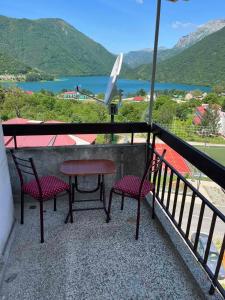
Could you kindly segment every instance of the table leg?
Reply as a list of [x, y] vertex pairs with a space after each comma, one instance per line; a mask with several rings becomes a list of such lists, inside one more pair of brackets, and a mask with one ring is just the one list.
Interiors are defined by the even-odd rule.
[[[70, 191], [71, 203], [73, 203], [74, 197], [73, 186], [71, 178], [71, 176], [69, 176], [69, 181]], [[69, 217], [71, 218], [70, 211], [69, 211], [66, 218], [64, 222], [65, 224], [68, 223]], [[73, 214], [73, 210], [72, 208], [72, 212]]]
[[108, 212], [106, 208], [106, 203], [105, 190], [105, 186], [104, 175], [102, 175], [102, 182], [101, 180], [102, 187], [103, 201], [103, 205], [105, 213], [106, 213], [107, 218], [108, 220], [109, 216]]

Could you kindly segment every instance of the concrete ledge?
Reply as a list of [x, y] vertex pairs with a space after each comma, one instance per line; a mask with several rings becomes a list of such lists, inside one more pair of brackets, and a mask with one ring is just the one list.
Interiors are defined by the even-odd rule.
[[[192, 253], [190, 249], [176, 228], [170, 220], [156, 200], [155, 211], [156, 215], [159, 221], [167, 233], [175, 248], [178, 252], [187, 267], [193, 276], [200, 289], [201, 289], [206, 299], [215, 300], [222, 300], [223, 298], [219, 291], [215, 290], [214, 296], [209, 294], [209, 290], [211, 286], [211, 282], [208, 277], [207, 274]], [[151, 195], [148, 195], [147, 199], [147, 203], [151, 208], [152, 204], [152, 199]]]
[[9, 235], [9, 236], [4, 248], [4, 250], [1, 256], [0, 257], [0, 291], [2, 286], [2, 285], [6, 269], [7, 269], [7, 263], [10, 253], [10, 252], [12, 245], [13, 241], [14, 241], [16, 228], [15, 223], [16, 225], [16, 221], [15, 218]]
[[[62, 147], [46, 147], [20, 148], [14, 152], [19, 156], [26, 158], [32, 157], [34, 161], [39, 176], [50, 175], [54, 175], [59, 177], [68, 182], [68, 177], [60, 173], [60, 166], [63, 161], [75, 159], [109, 159], [114, 161], [116, 165], [116, 173], [105, 176], [106, 190], [110, 189], [113, 183], [124, 175], [131, 174], [138, 175], [142, 175], [145, 166], [146, 152], [146, 144], [112, 144], [108, 145], [86, 145]], [[13, 162], [9, 151], [7, 151], [9, 168], [12, 186], [14, 200], [17, 200], [20, 194], [20, 188], [18, 175]], [[82, 178], [79, 178], [79, 183], [87, 188], [91, 188], [96, 185], [96, 176], [91, 176], [87, 177], [83, 176]], [[93, 195], [84, 195], [85, 198], [89, 197], [93, 197]], [[82, 195], [78, 194], [78, 199]]]

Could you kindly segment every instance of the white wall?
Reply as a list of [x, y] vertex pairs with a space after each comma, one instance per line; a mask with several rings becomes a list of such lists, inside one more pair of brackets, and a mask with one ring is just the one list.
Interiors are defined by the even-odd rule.
[[222, 112], [221, 110], [220, 115], [220, 120], [219, 125], [220, 123], [219, 132], [220, 134], [224, 136], [225, 136], [225, 112]]
[[3, 250], [8, 238], [13, 222], [14, 215], [13, 202], [9, 173], [8, 166], [3, 138], [2, 126], [0, 123], [0, 257], [3, 251]]

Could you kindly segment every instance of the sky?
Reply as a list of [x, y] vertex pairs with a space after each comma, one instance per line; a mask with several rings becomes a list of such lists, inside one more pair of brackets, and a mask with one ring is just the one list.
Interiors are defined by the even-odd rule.
[[[116, 54], [122, 52], [126, 52], [153, 47], [154, 39], [155, 16], [156, 10], [156, 0], [40, 0], [36, 1], [28, 0], [0, 0], [0, 14], [10, 17], [35, 19], [42, 18], [62, 18], [77, 29], [105, 47], [109, 51]], [[159, 45], [170, 48], [175, 45], [179, 38], [195, 30], [201, 25], [211, 20], [218, 19], [225, 19], [225, 0], [189, 0], [188, 2], [180, 0], [175, 3], [170, 2], [166, 0], [162, 0], [161, 23]]]

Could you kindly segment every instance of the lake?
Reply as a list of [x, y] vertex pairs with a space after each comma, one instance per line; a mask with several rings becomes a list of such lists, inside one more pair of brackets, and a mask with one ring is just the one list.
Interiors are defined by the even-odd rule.
[[[25, 82], [3, 83], [4, 86], [15, 86], [19, 87], [24, 90], [34, 91], [39, 91], [42, 89], [48, 90], [56, 93], [61, 91], [62, 89], [73, 90], [78, 84], [81, 88], [89, 90], [96, 94], [96, 93], [105, 92], [107, 86], [108, 78], [107, 76], [85, 76], [81, 77], [75, 76], [68, 77], [64, 77], [54, 81], [36, 82]], [[133, 93], [140, 89], [144, 89], [148, 94], [150, 90], [150, 82], [148, 81], [138, 80], [118, 79], [117, 83], [117, 87], [123, 90], [125, 95], [129, 93]], [[200, 90], [204, 92], [210, 91], [209, 87], [194, 85], [190, 85], [171, 83], [156, 83], [155, 90], [170, 90], [174, 89], [187, 91], [196, 90]]]

